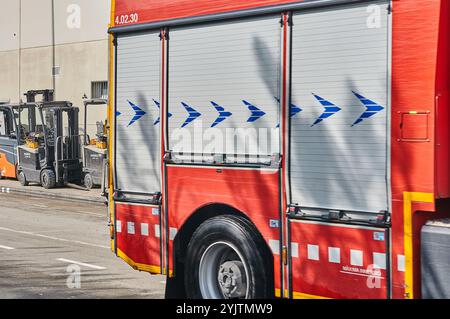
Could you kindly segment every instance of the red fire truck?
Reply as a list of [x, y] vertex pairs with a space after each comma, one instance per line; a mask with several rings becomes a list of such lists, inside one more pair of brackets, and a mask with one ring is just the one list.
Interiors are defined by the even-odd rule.
[[168, 276], [168, 291], [189, 298], [391, 298], [449, 297], [449, 223], [444, 219], [450, 215], [449, 128], [449, 58], [450, 2], [445, 0], [375, 0], [216, 0], [114, 0], [112, 4], [110, 55], [110, 190], [111, 246], [114, 253], [135, 269]]

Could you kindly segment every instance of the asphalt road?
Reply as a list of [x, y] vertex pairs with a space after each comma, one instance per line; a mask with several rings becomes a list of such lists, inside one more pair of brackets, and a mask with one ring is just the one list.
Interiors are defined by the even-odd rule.
[[164, 298], [165, 276], [153, 276], [135, 271], [112, 253], [109, 248], [109, 235], [107, 225], [107, 212], [105, 206], [98, 204], [65, 201], [52, 199], [35, 198], [23, 195], [5, 194], [0, 193], [0, 299], [20, 298], [45, 299], [73, 299], [134, 298]]

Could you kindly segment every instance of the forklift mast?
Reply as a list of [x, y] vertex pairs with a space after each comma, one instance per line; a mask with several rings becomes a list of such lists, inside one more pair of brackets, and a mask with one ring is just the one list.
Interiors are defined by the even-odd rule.
[[46, 89], [42, 90], [30, 90], [25, 93], [27, 103], [32, 103], [36, 102], [36, 96], [38, 95], [42, 95], [42, 102], [50, 102], [54, 101], [54, 90], [50, 89]]

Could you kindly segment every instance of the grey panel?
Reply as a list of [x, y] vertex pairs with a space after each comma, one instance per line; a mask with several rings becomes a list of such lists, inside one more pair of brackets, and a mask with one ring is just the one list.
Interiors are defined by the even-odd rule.
[[[264, 17], [173, 29], [170, 34], [169, 65], [169, 112], [173, 115], [169, 120], [169, 145], [172, 150], [199, 153], [203, 152], [233, 154], [271, 155], [279, 152], [279, 135], [277, 127], [279, 122], [279, 97], [280, 29], [279, 16]], [[201, 115], [190, 123], [185, 123], [189, 115], [183, 103], [191, 107]], [[251, 121], [252, 114], [250, 108], [244, 101], [248, 102], [266, 114]], [[212, 102], [223, 108], [223, 112], [233, 113], [226, 115], [220, 123], [215, 122], [219, 117], [219, 113]], [[194, 127], [203, 128], [204, 137], [202, 146], [201, 130], [199, 134], [194, 132]], [[211, 147], [211, 140], [221, 141]], [[246, 129], [238, 132], [233, 129]], [[237, 138], [233, 137], [234, 133], [239, 134]]]
[[118, 38], [117, 55], [117, 89], [116, 142], [116, 159], [115, 164], [117, 171], [117, 188], [126, 191], [146, 193], [160, 192], [160, 123], [156, 123], [160, 114], [158, 106], [160, 99], [160, 44], [159, 33], [153, 32], [149, 33], [129, 36], [122, 36]]
[[302, 110], [291, 118], [291, 167], [290, 176], [291, 182], [292, 202], [304, 207], [375, 212], [388, 209], [387, 161], [388, 151], [388, 117], [390, 110], [388, 103], [388, 57], [389, 23], [387, 5], [386, 1], [374, 2], [378, 7], [369, 7], [364, 4], [326, 8], [294, 14], [293, 40], [292, 47], [293, 52], [292, 103]]
[[422, 297], [425, 299], [450, 299], [450, 219], [432, 222], [423, 227], [421, 237], [421, 258], [422, 280]]

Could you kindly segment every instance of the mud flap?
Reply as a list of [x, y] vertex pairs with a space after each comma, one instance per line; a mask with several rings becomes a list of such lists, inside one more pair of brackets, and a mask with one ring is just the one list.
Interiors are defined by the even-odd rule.
[[327, 298], [350, 299], [382, 299], [389, 298], [389, 229], [374, 227], [292, 219], [288, 221], [290, 243], [289, 248], [291, 294], [292, 298]]
[[117, 256], [121, 258], [125, 261], [132, 267], [137, 270], [145, 271], [154, 274], [161, 274], [161, 229], [160, 214], [161, 210], [159, 205], [149, 205], [125, 203], [116, 203], [116, 217], [115, 224], [116, 244], [117, 248], [116, 250]]

